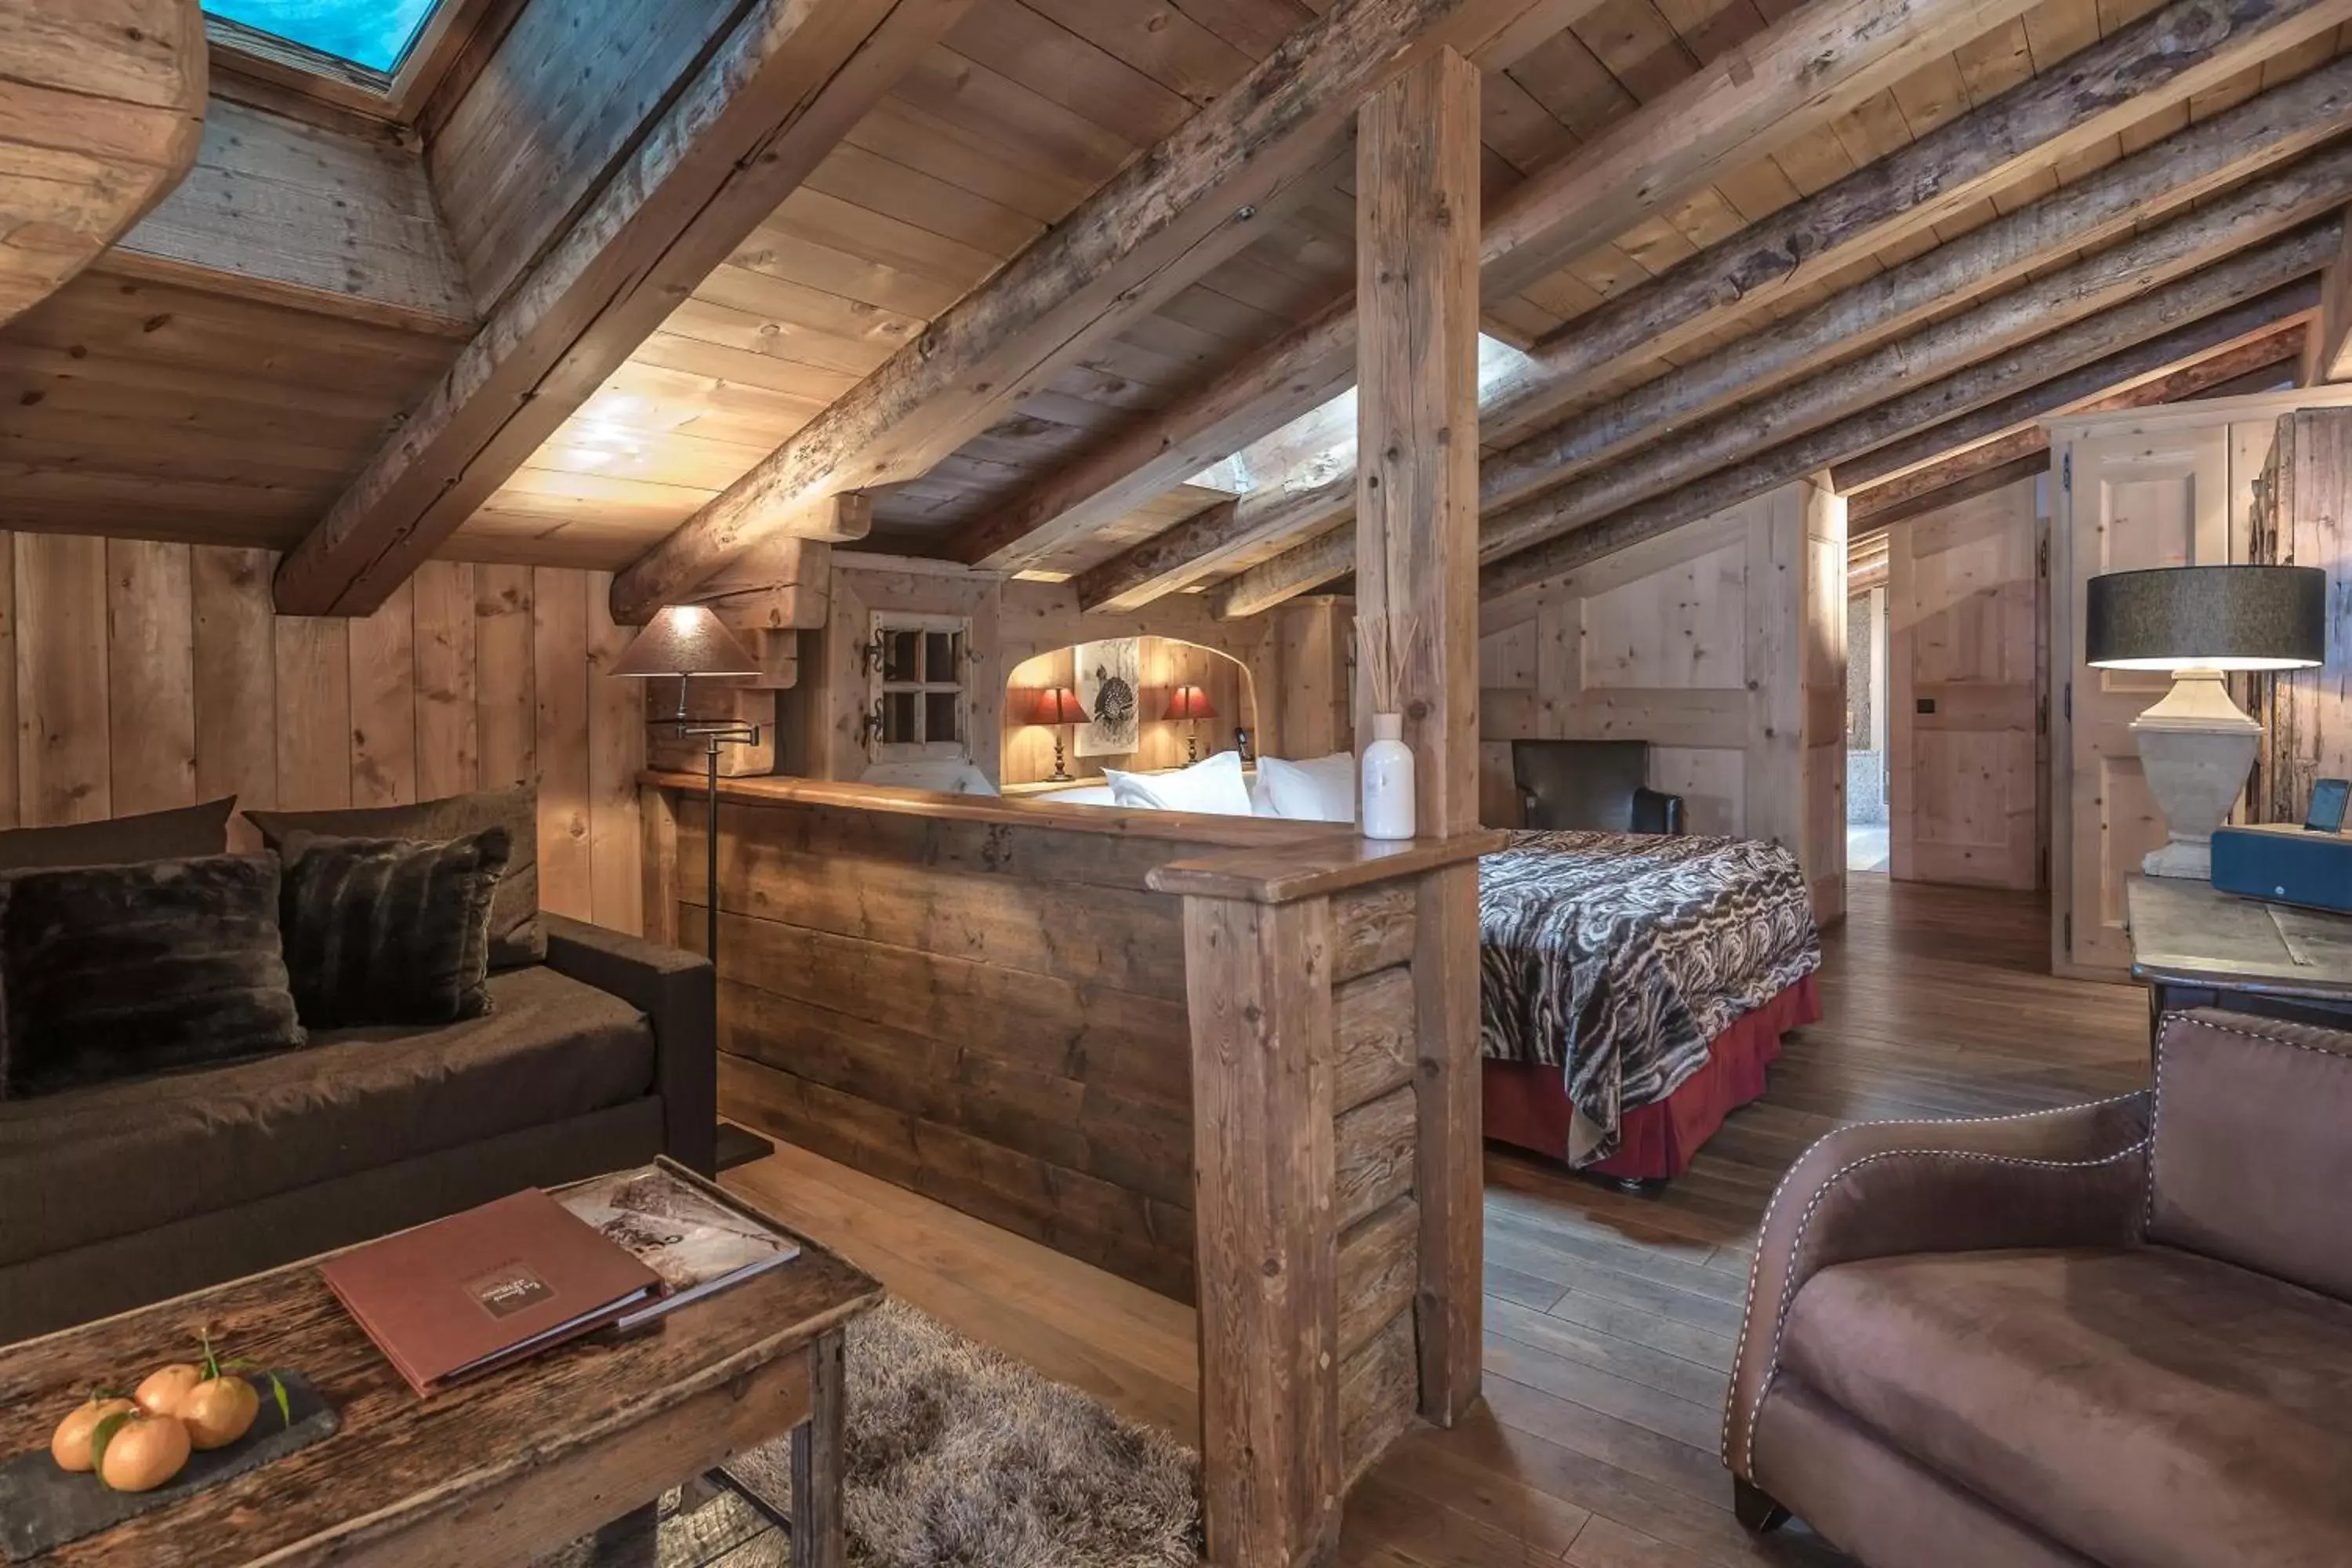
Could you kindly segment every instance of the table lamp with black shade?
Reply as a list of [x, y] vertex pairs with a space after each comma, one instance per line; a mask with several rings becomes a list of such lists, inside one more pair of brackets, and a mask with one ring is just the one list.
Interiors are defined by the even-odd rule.
[[2240, 796], [2259, 749], [2263, 728], [2233, 702], [2225, 681], [2231, 673], [2286, 670], [2320, 665], [2326, 654], [2326, 574], [2319, 568], [2268, 565], [2217, 565], [2163, 568], [2098, 575], [2087, 582], [2086, 662], [2096, 668], [2168, 671], [2174, 679], [2168, 695], [2132, 722], [2147, 782], [2167, 823], [2168, 842], [2144, 858], [2142, 870], [2149, 876], [2210, 879], [2210, 838]]
[[[676, 705], [669, 713], [648, 712], [648, 728], [702, 744], [706, 762], [706, 957], [717, 973], [719, 937], [719, 758], [723, 745], [758, 746], [762, 735], [760, 725], [738, 721], [701, 721], [691, 717], [690, 692], [696, 681], [741, 679], [760, 674], [759, 661], [707, 606], [669, 606], [658, 609], [608, 673], [618, 677], [677, 682]], [[717, 1164], [722, 1170], [772, 1153], [772, 1142], [722, 1121], [719, 1131]], [[648, 693], [654, 705], [662, 700], [658, 684]]]

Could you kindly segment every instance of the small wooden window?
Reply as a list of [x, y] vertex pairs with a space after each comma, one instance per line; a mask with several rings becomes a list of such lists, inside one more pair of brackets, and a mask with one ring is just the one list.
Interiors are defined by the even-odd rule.
[[971, 697], [967, 683], [971, 627], [969, 617], [910, 616], [877, 611], [871, 617], [870, 655], [869, 750], [875, 761], [968, 759], [971, 754]]

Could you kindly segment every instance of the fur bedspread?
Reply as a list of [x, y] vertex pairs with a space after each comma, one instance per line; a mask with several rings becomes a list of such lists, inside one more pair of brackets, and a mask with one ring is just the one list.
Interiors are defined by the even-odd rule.
[[1707, 1042], [1732, 1021], [1819, 967], [1820, 946], [1802, 872], [1789, 849], [1763, 842], [1719, 837], [1520, 831], [1507, 848], [1481, 860], [1482, 1050], [1488, 1058], [1562, 1068], [1577, 1115], [1569, 1158], [1580, 1164], [1616, 1152], [1621, 1112], [1663, 1100], [1706, 1062]]

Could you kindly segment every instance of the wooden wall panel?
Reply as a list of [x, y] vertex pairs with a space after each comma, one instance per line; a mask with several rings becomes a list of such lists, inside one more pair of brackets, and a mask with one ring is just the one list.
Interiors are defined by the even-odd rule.
[[642, 831], [637, 775], [645, 761], [646, 682], [608, 674], [634, 637], [634, 629], [614, 625], [609, 611], [610, 573], [583, 573], [586, 593], [587, 647], [589, 852], [591, 906], [613, 917], [602, 922], [630, 930], [643, 929]]
[[[300, 809], [402, 803], [509, 781], [477, 765], [477, 730], [496, 714], [501, 765], [529, 778], [540, 754], [564, 758], [567, 784], [555, 809], [557, 877], [541, 879], [546, 908], [625, 931], [641, 930], [643, 901], [635, 775], [642, 764], [644, 731], [637, 685], [602, 675], [618, 647], [608, 620], [590, 647], [590, 605], [602, 606], [608, 580], [570, 569], [525, 569], [483, 592], [472, 568], [436, 563], [374, 616], [361, 620], [275, 617], [268, 605], [275, 556], [268, 552], [60, 535], [0, 534], [0, 706], [21, 713], [15, 748], [0, 748], [0, 828], [92, 820], [236, 795], [243, 806]], [[547, 605], [556, 624], [534, 648], [532, 605]], [[240, 819], [232, 819], [232, 848], [251, 849], [258, 843]]]
[[106, 542], [108, 723], [110, 766], [110, 811], [127, 816], [195, 803], [193, 602], [188, 551], [169, 544], [118, 540]]
[[413, 578], [416, 712], [416, 788], [419, 798], [435, 799], [479, 788], [480, 768], [478, 710], [477, 700], [476, 568], [468, 563], [426, 562]]
[[587, 689], [585, 680], [554, 678], [568, 670], [587, 668], [586, 575], [580, 573], [542, 573], [533, 569], [533, 670], [551, 674], [533, 682], [535, 750], [539, 776], [540, 877], [543, 899], [553, 908], [583, 907], [592, 901], [593, 883], [589, 826], [590, 788]]
[[[196, 796], [203, 801], [234, 794], [243, 805], [269, 810], [278, 805], [275, 724], [257, 720], [277, 712], [277, 689], [270, 588], [276, 556], [264, 550], [197, 547], [190, 551], [193, 634]], [[232, 817], [230, 847], [243, 851], [259, 847], [258, 836], [239, 817]]]
[[22, 820], [47, 824], [100, 820], [111, 816], [109, 726], [107, 721], [105, 542], [100, 539], [18, 534], [13, 539], [18, 637], [16, 679], [19, 721], [17, 752]]
[[499, 787], [528, 780], [538, 773], [535, 742], [537, 722], [533, 671], [533, 570], [528, 567], [483, 565], [477, 567], [477, 709], [482, 787]]
[[1259, 747], [1265, 753], [1293, 760], [1310, 759], [1353, 748], [1354, 601], [1327, 595], [1291, 600], [1275, 611], [1280, 688], [1270, 701], [1262, 702], [1264, 735]]
[[2270, 469], [2267, 525], [2255, 534], [2253, 560], [2322, 567], [2330, 574], [2326, 662], [2322, 668], [2284, 674], [2263, 680], [2252, 713], [2266, 725], [2252, 799], [2253, 821], [2299, 822], [2305, 819], [2315, 779], [2352, 775], [2352, 519], [2347, 516], [2347, 496], [2352, 494], [2352, 409], [2303, 411], [2279, 419]]
[[277, 791], [281, 809], [343, 808], [352, 805], [349, 623], [340, 619], [278, 617], [271, 627], [277, 670]]
[[19, 796], [19, 762], [16, 738], [17, 734], [18, 693], [15, 675], [16, 665], [17, 620], [14, 588], [16, 563], [14, 549], [0, 549], [0, 824], [16, 820]]
[[416, 746], [417, 714], [413, 592], [404, 583], [373, 615], [348, 622], [351, 697], [352, 797], [354, 805], [383, 805], [429, 797], [419, 795]]
[[1832, 921], [1843, 913], [1843, 742], [1845, 561], [1844, 505], [1823, 489], [1801, 481], [1633, 547], [1533, 591], [1486, 606], [1480, 649], [1482, 810], [1489, 826], [1517, 826], [1520, 816], [1508, 746], [1513, 738], [1626, 739], [1650, 742], [1649, 784], [1684, 797], [1689, 832], [1772, 839], [1789, 846], [1806, 867], [1819, 921]]

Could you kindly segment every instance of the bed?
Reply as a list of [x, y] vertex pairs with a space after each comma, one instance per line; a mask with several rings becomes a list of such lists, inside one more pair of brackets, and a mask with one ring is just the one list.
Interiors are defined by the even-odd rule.
[[1803, 874], [1792, 853], [1778, 845], [1726, 837], [1573, 831], [1523, 831], [1481, 862], [1482, 1021], [1486, 1136], [1606, 1175], [1644, 1183], [1677, 1176], [1729, 1110], [1759, 1096], [1782, 1034], [1821, 1016], [1815, 980], [1821, 952]]

